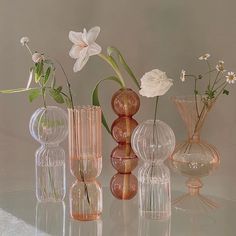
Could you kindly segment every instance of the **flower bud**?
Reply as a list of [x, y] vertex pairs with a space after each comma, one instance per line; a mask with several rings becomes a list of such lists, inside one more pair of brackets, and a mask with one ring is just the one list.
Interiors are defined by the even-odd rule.
[[36, 52], [37, 53], [35, 53], [32, 55], [32, 59], [34, 63], [38, 63], [42, 61], [43, 59], [44, 61], [44, 56], [41, 54]]

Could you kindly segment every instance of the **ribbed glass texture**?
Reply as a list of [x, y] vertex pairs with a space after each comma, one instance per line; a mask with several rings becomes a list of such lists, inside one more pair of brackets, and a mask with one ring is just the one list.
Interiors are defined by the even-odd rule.
[[64, 199], [66, 193], [65, 172], [65, 152], [61, 147], [57, 146], [44, 146], [42, 145], [36, 152], [35, 166], [36, 172], [36, 196], [39, 201], [60, 201]]
[[163, 164], [158, 164], [152, 163], [154, 164], [146, 164], [139, 169], [138, 179], [139, 177], [139, 201], [140, 215], [152, 219], [164, 219], [168, 218], [171, 214], [171, 201], [170, 180], [170, 176], [169, 169]]
[[79, 180], [92, 180], [99, 176], [101, 172], [102, 168], [102, 148], [101, 125], [101, 108], [96, 106], [82, 106], [75, 109], [68, 109], [69, 119], [69, 148], [70, 168], [72, 175]]
[[66, 137], [68, 133], [68, 127], [67, 116], [64, 110], [58, 107], [54, 106], [49, 106], [46, 108], [43, 107], [36, 110], [30, 119], [29, 128], [32, 137], [42, 144], [58, 144], [63, 141]]
[[164, 160], [169, 157], [172, 153], [174, 149], [175, 145], [175, 136], [171, 128], [167, 124], [162, 121], [157, 120], [154, 126], [154, 120], [147, 120], [137, 126], [132, 135], [132, 147], [134, 151], [137, 155], [139, 157], [144, 161], [151, 162], [157, 162], [161, 160]]
[[91, 220], [96, 220], [100, 218], [102, 211], [102, 190], [100, 184], [95, 180], [93, 181], [87, 182], [77, 181], [71, 186], [70, 193], [70, 214], [72, 219], [84, 221]]

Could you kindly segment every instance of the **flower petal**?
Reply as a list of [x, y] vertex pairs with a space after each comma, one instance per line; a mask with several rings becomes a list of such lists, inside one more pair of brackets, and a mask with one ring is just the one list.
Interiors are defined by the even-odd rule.
[[81, 41], [83, 44], [82, 36], [82, 32], [80, 32], [70, 31], [69, 33], [69, 37], [70, 41], [74, 44], [81, 44]]
[[83, 48], [79, 47], [81, 46], [73, 45], [70, 51], [69, 52], [70, 57], [74, 59], [76, 59], [80, 57], [80, 53]]
[[97, 26], [92, 28], [88, 31], [87, 36], [87, 40], [88, 44], [91, 44], [95, 42], [100, 32], [100, 28], [101, 27]]
[[102, 50], [102, 49], [97, 43], [93, 43], [87, 48], [89, 48], [88, 51], [89, 56], [91, 56], [99, 54]]
[[88, 48], [85, 48], [80, 51], [80, 55], [76, 61], [74, 65], [73, 70], [74, 72], [78, 72], [78, 71], [82, 70], [82, 69], [88, 61], [89, 57], [88, 52]]

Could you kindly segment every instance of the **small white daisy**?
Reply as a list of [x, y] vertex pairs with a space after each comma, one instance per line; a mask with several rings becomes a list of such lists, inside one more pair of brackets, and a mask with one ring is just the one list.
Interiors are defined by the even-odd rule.
[[230, 85], [231, 84], [235, 83], [236, 79], [236, 76], [234, 72], [228, 72], [228, 73], [226, 77], [226, 83], [227, 81]]
[[22, 37], [20, 40], [20, 41], [23, 47], [24, 45], [25, 47], [25, 43], [26, 44], [30, 41], [28, 37]]
[[211, 56], [209, 55], [211, 54], [207, 53], [203, 55], [198, 58], [200, 60], [209, 60], [207, 59]]
[[217, 71], [221, 72], [225, 72], [226, 70], [224, 68], [224, 61], [220, 60], [216, 66]]
[[184, 70], [181, 71], [180, 80], [183, 82], [185, 82], [186, 78], [186, 71]]

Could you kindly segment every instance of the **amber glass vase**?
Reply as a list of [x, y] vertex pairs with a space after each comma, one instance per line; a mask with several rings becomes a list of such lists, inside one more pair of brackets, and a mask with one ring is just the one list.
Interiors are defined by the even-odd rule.
[[[194, 97], [174, 97], [173, 100], [181, 117], [184, 122], [187, 129], [187, 139], [183, 142], [179, 143], [176, 147], [174, 152], [170, 158], [170, 162], [173, 169], [176, 170], [183, 175], [188, 177], [187, 186], [189, 190], [189, 193], [177, 199], [173, 203], [177, 206], [181, 208], [190, 208], [194, 205], [199, 209], [206, 206], [213, 208], [217, 206], [214, 202], [205, 197], [200, 194], [200, 190], [203, 185], [200, 178], [208, 175], [219, 166], [220, 158], [217, 149], [213, 145], [209, 144], [201, 139], [201, 131], [207, 116], [210, 111], [215, 103], [213, 100], [206, 100], [206, 98], [199, 96]], [[195, 204], [197, 200], [198, 204]]]
[[101, 142], [102, 138], [101, 133], [101, 108], [96, 106], [81, 106], [74, 109], [68, 109], [69, 117], [69, 149], [70, 169], [71, 173], [77, 180], [71, 188], [70, 195], [70, 211], [72, 219], [83, 220], [94, 220], [100, 217], [102, 210], [102, 192], [99, 184], [95, 179], [100, 175], [102, 168], [102, 155]]
[[127, 173], [131, 173], [132, 170], [134, 170], [138, 163], [138, 158], [134, 153], [131, 147], [131, 136], [133, 131], [138, 124], [138, 122], [132, 117], [138, 112], [140, 105], [140, 100], [137, 94], [133, 90], [126, 88], [122, 88], [115, 93], [112, 97], [111, 105], [114, 111], [118, 116], [118, 117], [113, 123], [111, 127], [111, 132], [114, 139], [118, 144], [114, 149], [111, 154], [111, 161], [114, 168], [120, 173], [126, 174]]

